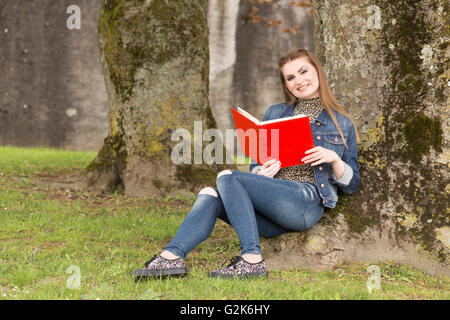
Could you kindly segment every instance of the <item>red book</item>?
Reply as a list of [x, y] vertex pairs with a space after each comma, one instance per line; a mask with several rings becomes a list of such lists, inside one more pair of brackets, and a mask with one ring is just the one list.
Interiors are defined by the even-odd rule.
[[301, 160], [305, 155], [305, 151], [314, 147], [314, 143], [309, 118], [304, 115], [300, 115], [264, 121], [260, 121], [250, 114], [239, 107], [237, 109], [231, 108], [241, 149], [245, 154], [257, 162], [261, 165], [272, 159], [278, 159], [281, 163], [281, 168], [303, 164]]

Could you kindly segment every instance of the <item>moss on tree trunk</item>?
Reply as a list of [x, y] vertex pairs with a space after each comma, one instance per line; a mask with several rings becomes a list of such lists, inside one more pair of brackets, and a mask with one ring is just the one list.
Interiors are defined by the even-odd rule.
[[[362, 142], [359, 147], [361, 187], [354, 195], [340, 194], [337, 208], [325, 211], [325, 216], [318, 226], [306, 233], [304, 245], [300, 247], [296, 259], [306, 264], [329, 265], [345, 259], [375, 262], [389, 260], [405, 263], [427, 270], [431, 273], [446, 273], [447, 269], [450, 241], [449, 215], [448, 206], [449, 201], [448, 112], [447, 102], [448, 92], [448, 57], [446, 29], [448, 22], [448, 2], [437, 0], [431, 1], [415, 0], [387, 1], [374, 1], [328, 0], [318, 0], [314, 2], [315, 16], [315, 42], [316, 54], [325, 67], [330, 84], [339, 101], [353, 116], [358, 128]], [[275, 252], [279, 241], [268, 240], [265, 246]]]
[[215, 128], [216, 124], [212, 115], [208, 100], [208, 72], [209, 64], [207, 14], [207, 0], [195, 1], [173, 1], [163, 0], [143, 1], [105, 0], [99, 20], [99, 41], [104, 74], [110, 105], [110, 132], [96, 159], [87, 169], [86, 180], [89, 185], [104, 187], [110, 190], [123, 189], [128, 195], [161, 195], [179, 188], [197, 192], [199, 187], [214, 184], [217, 171], [234, 166], [196, 164], [175, 165], [171, 158], [171, 150], [179, 142], [171, 141], [171, 133], [177, 129], [187, 129], [193, 138], [194, 121], [202, 121], [202, 129]]

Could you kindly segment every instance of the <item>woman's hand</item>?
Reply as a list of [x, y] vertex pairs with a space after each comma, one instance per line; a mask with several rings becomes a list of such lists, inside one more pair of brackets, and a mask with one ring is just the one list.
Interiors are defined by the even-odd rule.
[[275, 159], [273, 159], [264, 163], [256, 173], [256, 174], [261, 175], [263, 175], [272, 178], [279, 170], [281, 166], [281, 163]]
[[324, 163], [331, 163], [332, 165], [333, 172], [337, 179], [340, 179], [344, 173], [345, 168], [344, 163], [341, 159], [337, 154], [337, 153], [331, 150], [319, 146], [305, 151], [305, 154], [310, 154], [301, 159], [304, 163], [311, 163], [311, 166], [315, 166]]
[[318, 164], [327, 163], [332, 163], [341, 160], [339, 156], [333, 151], [319, 146], [313, 148], [306, 151], [305, 150], [305, 154], [310, 154], [300, 159], [305, 163], [311, 163], [311, 166], [320, 165]]

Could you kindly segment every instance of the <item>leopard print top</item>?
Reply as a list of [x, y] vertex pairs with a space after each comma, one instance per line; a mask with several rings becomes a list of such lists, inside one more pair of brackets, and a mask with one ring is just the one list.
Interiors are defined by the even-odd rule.
[[[275, 174], [273, 178], [297, 181], [300, 182], [309, 182], [313, 184], [317, 184], [316, 183], [314, 172], [314, 168], [309, 163], [300, 165], [282, 168]], [[293, 115], [304, 114], [308, 116], [311, 124], [313, 123], [323, 109], [319, 96], [318, 98], [313, 98], [301, 100], [298, 100], [294, 108]]]

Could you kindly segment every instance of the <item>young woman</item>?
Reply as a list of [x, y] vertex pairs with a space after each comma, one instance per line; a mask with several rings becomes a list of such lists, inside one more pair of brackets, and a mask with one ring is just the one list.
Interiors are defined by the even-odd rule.
[[350, 194], [358, 189], [360, 180], [357, 149], [358, 135], [356, 127], [345, 110], [338, 104], [326, 80], [325, 73], [321, 64], [314, 55], [303, 49], [293, 49], [281, 57], [279, 64], [281, 82], [286, 102], [271, 106], [265, 113], [263, 120], [268, 120], [296, 115], [302, 113], [309, 117], [311, 125], [315, 147], [307, 151], [302, 158], [304, 164], [280, 169], [280, 162], [274, 159], [260, 165], [253, 161], [250, 166], [250, 173], [227, 170], [220, 172], [217, 177], [217, 188], [208, 187], [201, 190], [196, 201], [172, 240], [159, 255], [155, 255], [144, 267], [131, 273], [138, 279], [144, 277], [179, 276], [187, 273], [183, 258], [210, 235], [218, 218], [231, 225], [238, 234], [242, 251], [241, 256], [233, 258], [230, 264], [220, 269], [210, 272], [210, 277], [237, 278], [267, 276], [267, 267], [261, 255], [259, 237], [273, 237], [289, 231], [301, 231], [311, 228], [321, 219], [325, 207], [334, 208], [338, 199], [337, 186], [345, 193]]

